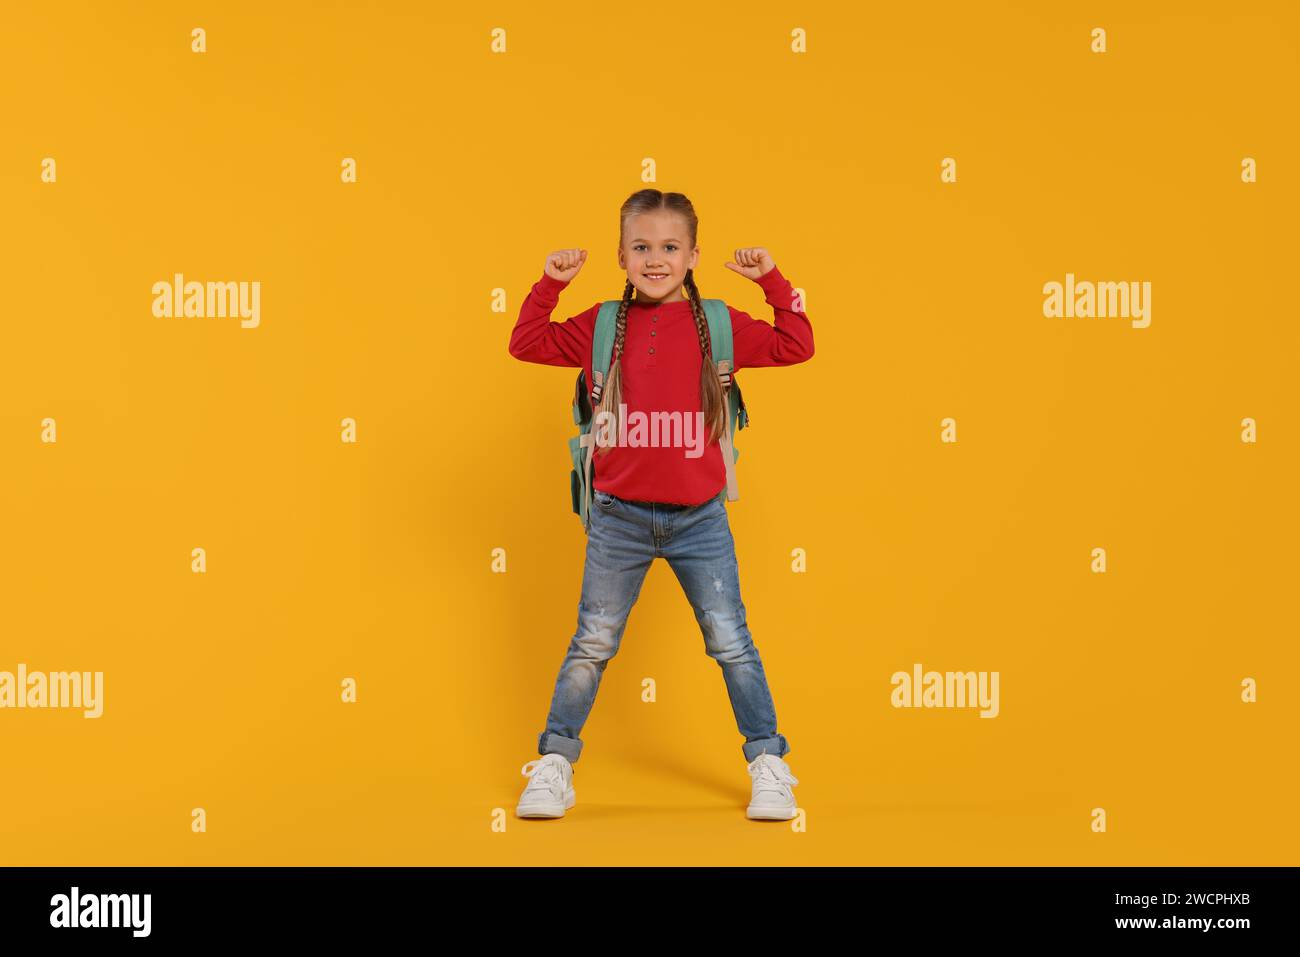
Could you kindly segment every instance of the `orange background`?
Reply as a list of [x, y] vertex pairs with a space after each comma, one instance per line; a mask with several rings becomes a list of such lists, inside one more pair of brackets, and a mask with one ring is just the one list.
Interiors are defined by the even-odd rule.
[[[507, 3], [457, 10], [431, 4], [49, 3], [13, 7], [0, 43], [5, 134], [0, 166], [7, 318], [0, 358], [0, 450], [4, 464], [0, 670], [103, 670], [106, 711], [1, 710], [0, 864], [1280, 864], [1296, 862], [1296, 408], [1297, 14], [1294, 4], [1025, 3], [881, 8], [792, 3], [619, 5]], [[741, 373], [752, 426], [737, 438], [740, 500], [729, 505], [749, 622], [771, 682], [807, 831], [744, 819], [750, 784], [721, 674], [666, 563], [653, 566], [584, 732], [575, 807], [561, 823], [512, 817], [576, 615], [585, 539], [568, 503], [571, 370], [519, 363], [506, 350], [519, 306], [551, 249], [583, 246], [591, 257], [553, 316], [562, 320], [623, 289], [615, 255], [618, 205], [644, 185], [688, 193], [700, 216], [700, 290], [770, 321], [760, 289], [721, 267], [736, 246], [764, 245], [805, 297], [818, 351], [808, 364]], [[891, 708], [889, 676], [913, 666], [1001, 672], [1001, 713]], [[189, 279], [262, 282], [262, 321], [153, 318], [151, 285], [180, 271]], [[1152, 282], [1152, 324], [1042, 316], [1043, 283], [1077, 279]], [[358, 680], [358, 703], [339, 702], [343, 678]], [[1258, 444], [1240, 442], [1242, 418], [1258, 421]], [[358, 183], [339, 182], [345, 156], [357, 158]], [[1244, 156], [1258, 160], [1259, 182], [1240, 182]], [[358, 444], [339, 441], [344, 417], [357, 419]], [[1089, 51], [1094, 26], [1108, 30], [1108, 52]], [[957, 420], [957, 444], [938, 441], [943, 418]], [[1258, 680], [1258, 703], [1239, 700], [1244, 677]], [[190, 52], [193, 27], [207, 29], [207, 53]], [[58, 443], [39, 441], [44, 417], [57, 420]], [[1090, 571], [1092, 548], [1107, 549], [1108, 572]], [[40, 182], [42, 158], [57, 160], [57, 183]], [[191, 572], [192, 548], [207, 549], [208, 572]], [[807, 549], [807, 573], [790, 572], [794, 547]], [[1090, 830], [1092, 808], [1107, 809], [1107, 833]], [[792, 29], [807, 30], [807, 53], [790, 52]], [[957, 160], [957, 183], [939, 182], [946, 156]], [[658, 701], [640, 701], [642, 678], [656, 679]]]

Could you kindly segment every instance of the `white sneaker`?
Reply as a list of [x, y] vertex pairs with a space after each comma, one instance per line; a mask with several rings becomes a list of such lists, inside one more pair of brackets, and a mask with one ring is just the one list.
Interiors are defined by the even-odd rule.
[[751, 801], [747, 809], [747, 817], [751, 819], [790, 820], [796, 816], [797, 806], [790, 786], [799, 783], [783, 760], [778, 756], [763, 752], [747, 766], [753, 780]]
[[556, 818], [563, 817], [567, 809], [573, 807], [576, 801], [576, 792], [572, 785], [573, 766], [564, 756], [556, 753], [549, 753], [525, 764], [520, 772], [530, 778], [519, 800], [516, 811], [517, 816], [529, 818]]

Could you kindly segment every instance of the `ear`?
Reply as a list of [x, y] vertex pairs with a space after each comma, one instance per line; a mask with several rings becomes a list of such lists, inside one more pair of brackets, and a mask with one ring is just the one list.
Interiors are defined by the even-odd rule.
[[698, 243], [692, 252], [688, 268], [695, 269], [698, 265], [701, 251]]

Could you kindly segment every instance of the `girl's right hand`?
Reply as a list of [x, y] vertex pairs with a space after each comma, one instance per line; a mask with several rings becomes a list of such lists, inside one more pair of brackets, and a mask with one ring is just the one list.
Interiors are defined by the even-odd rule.
[[585, 261], [587, 254], [586, 249], [562, 249], [548, 254], [544, 270], [546, 275], [563, 282], [569, 282], [576, 276]]

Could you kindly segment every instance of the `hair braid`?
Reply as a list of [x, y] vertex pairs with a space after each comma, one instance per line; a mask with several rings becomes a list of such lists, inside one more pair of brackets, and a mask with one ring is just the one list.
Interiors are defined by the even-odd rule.
[[[619, 409], [622, 400], [621, 367], [621, 357], [624, 351], [628, 310], [634, 290], [634, 286], [630, 279], [626, 282], [624, 293], [616, 315], [615, 332], [610, 365], [595, 414], [610, 409], [614, 417], [614, 436], [620, 435]], [[612, 445], [597, 446], [595, 455], [607, 454]]]
[[707, 318], [699, 291], [694, 279], [693, 270], [688, 269], [684, 281], [692, 308], [702, 355], [701, 378], [701, 403], [709, 433], [706, 444], [716, 441], [727, 429], [727, 408], [715, 362], [712, 355], [711, 338]]

